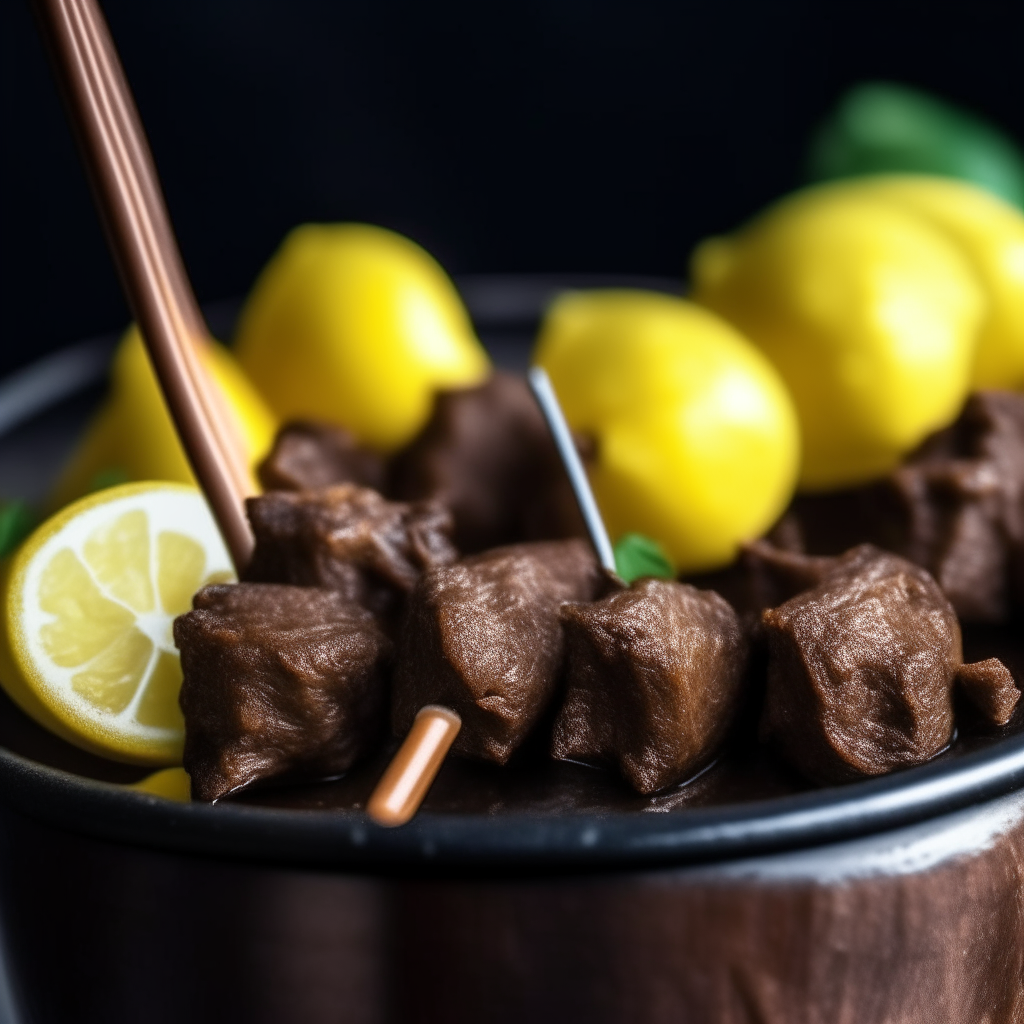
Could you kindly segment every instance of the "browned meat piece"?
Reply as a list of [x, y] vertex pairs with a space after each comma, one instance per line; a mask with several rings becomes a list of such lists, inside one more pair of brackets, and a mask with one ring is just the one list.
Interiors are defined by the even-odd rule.
[[558, 610], [562, 602], [593, 599], [605, 584], [605, 578], [588, 544], [580, 539], [507, 546], [423, 573], [410, 598], [393, 683], [392, 725], [397, 735], [405, 735], [421, 706], [437, 703], [454, 709], [464, 722], [453, 748], [458, 753], [504, 764], [551, 703], [562, 671], [564, 645]]
[[1020, 574], [1020, 558], [1024, 545], [1024, 395], [1001, 392], [982, 392], [972, 396], [954, 427], [945, 436], [941, 435], [891, 476], [890, 483], [903, 532], [897, 550], [930, 570], [959, 613], [966, 621], [1003, 621], [1009, 617], [1012, 604], [1024, 600], [1024, 579]]
[[759, 626], [761, 612], [766, 608], [773, 607], [811, 587], [818, 585], [837, 567], [838, 559], [833, 556], [810, 556], [797, 551], [780, 549], [764, 539], [743, 545], [736, 561], [726, 569], [690, 577], [686, 581], [702, 589], [711, 589], [724, 597], [741, 616], [747, 625], [755, 624]]
[[436, 398], [433, 413], [423, 432], [392, 462], [390, 492], [396, 497], [408, 500], [431, 498], [451, 508], [455, 519], [455, 542], [466, 553], [519, 541], [584, 536], [584, 529], [572, 492], [544, 420], [524, 379], [511, 374], [496, 371], [486, 383], [473, 388], [440, 392]]
[[769, 648], [768, 683], [761, 728], [763, 737], [777, 745], [785, 757], [811, 780], [826, 784], [875, 775], [927, 761], [949, 744], [953, 729], [952, 685], [962, 662], [960, 627], [953, 609], [929, 573], [906, 560], [864, 544], [837, 561], [837, 568], [821, 583], [761, 615]]
[[451, 517], [447, 510], [429, 501], [410, 504], [387, 501], [375, 491], [345, 483], [318, 491], [273, 492], [247, 500], [247, 510], [257, 545], [244, 577], [249, 581], [286, 583], [330, 588], [376, 611], [388, 612], [397, 597], [410, 591], [422, 570], [454, 561], [458, 554], [450, 543]]
[[388, 668], [392, 647], [371, 613], [333, 591], [317, 588], [245, 583], [204, 587], [194, 596], [194, 610], [176, 619], [173, 633], [182, 658], [183, 678], [180, 699], [186, 726], [184, 762], [196, 798], [212, 801], [256, 783], [273, 779], [316, 779], [341, 774], [379, 743], [385, 720]]
[[650, 793], [684, 781], [709, 762], [734, 719], [740, 703], [748, 647], [735, 612], [721, 596], [681, 583], [648, 579], [594, 602], [562, 605], [561, 616], [566, 635], [568, 684], [566, 698], [555, 725], [552, 752], [557, 759], [613, 761], [639, 793]]
[[962, 665], [957, 673], [956, 682], [960, 689], [990, 725], [1002, 726], [1008, 723], [1019, 700], [1020, 693], [1010, 672], [1002, 662], [994, 657], [983, 661]]
[[323, 423], [299, 421], [285, 424], [278, 432], [273, 448], [258, 468], [259, 480], [265, 490], [315, 490], [341, 483], [352, 483], [382, 491], [385, 480], [385, 461], [378, 454], [359, 445], [352, 434], [343, 428]]
[[868, 541], [895, 552], [928, 569], [952, 603], [961, 619], [968, 622], [999, 622], [1008, 620], [1014, 607], [1024, 606], [1024, 394], [990, 391], [972, 395], [955, 425], [933, 436], [899, 468], [878, 484], [830, 495], [801, 497], [792, 508], [806, 550], [824, 554], [836, 553], [858, 542]]

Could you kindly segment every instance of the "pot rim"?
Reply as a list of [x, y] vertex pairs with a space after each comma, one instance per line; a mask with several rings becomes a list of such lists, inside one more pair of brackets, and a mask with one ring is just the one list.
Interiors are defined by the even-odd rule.
[[988, 749], [862, 782], [754, 802], [662, 812], [550, 813], [486, 815], [421, 813], [408, 825], [392, 830], [372, 824], [362, 810], [340, 811], [293, 810], [237, 804], [179, 803], [112, 783], [98, 782], [38, 763], [0, 747], [0, 799], [22, 814], [57, 827], [99, 839], [162, 850], [247, 861], [392, 874], [481, 871], [522, 872], [601, 871], [706, 864], [766, 853], [796, 850], [882, 832], [983, 803], [1024, 786], [1024, 734], [1001, 740]]

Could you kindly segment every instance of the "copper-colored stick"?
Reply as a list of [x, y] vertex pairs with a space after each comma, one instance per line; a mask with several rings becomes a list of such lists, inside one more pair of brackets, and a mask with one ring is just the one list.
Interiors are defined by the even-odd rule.
[[34, 0], [39, 20], [50, 48], [100, 212], [129, 303], [140, 326], [150, 357], [184, 448], [239, 570], [248, 563], [253, 543], [242, 502], [253, 486], [221, 395], [194, 351], [198, 340], [206, 337], [205, 326], [188, 284], [165, 209], [151, 157], [104, 20], [94, 0]]
[[378, 824], [389, 827], [405, 824], [414, 816], [427, 793], [461, 727], [461, 717], [450, 709], [437, 705], [428, 705], [420, 710], [409, 733], [374, 790], [367, 805], [367, 814]]
[[97, 61], [102, 66], [102, 80], [109, 85], [108, 98], [129, 158], [134, 169], [154, 231], [158, 239], [167, 276], [173, 288], [174, 298], [184, 322], [196, 339], [206, 336], [207, 326], [189, 283], [166, 210], [166, 204], [155, 169], [155, 163], [126, 77], [107, 25], [95, 3], [80, 4], [88, 33], [93, 42]]
[[151, 152], [121, 64], [108, 29], [93, 0], [82, 4], [82, 11], [108, 91], [112, 111], [136, 176], [180, 316], [190, 333], [194, 343], [183, 348], [194, 381], [221, 448], [231, 463], [232, 474], [240, 491], [248, 495], [257, 489], [245, 456], [245, 448], [237, 423], [220, 390], [203, 364], [201, 356], [210, 341], [208, 329], [188, 280], [171, 225]]

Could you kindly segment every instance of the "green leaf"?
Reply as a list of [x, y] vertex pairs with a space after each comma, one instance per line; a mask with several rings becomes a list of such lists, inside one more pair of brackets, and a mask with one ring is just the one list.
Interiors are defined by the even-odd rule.
[[638, 533], [629, 533], [622, 536], [614, 546], [614, 554], [617, 573], [627, 583], [631, 583], [640, 578], [651, 577], [670, 579], [675, 575], [674, 567], [663, 548], [657, 541]]
[[12, 501], [0, 502], [0, 558], [7, 557], [32, 531], [36, 522], [35, 515], [29, 506], [23, 501]]
[[969, 181], [1020, 207], [1024, 207], [1024, 155], [1012, 138], [990, 123], [933, 95], [893, 82], [863, 82], [848, 91], [811, 139], [806, 163], [808, 179], [818, 181], [881, 173], [920, 173], [951, 177]]

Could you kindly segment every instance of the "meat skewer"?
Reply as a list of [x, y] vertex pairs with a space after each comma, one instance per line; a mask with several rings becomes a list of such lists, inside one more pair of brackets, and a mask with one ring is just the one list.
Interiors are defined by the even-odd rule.
[[186, 275], [165, 208], [150, 152], [108, 29], [95, 0], [34, 0], [34, 7], [51, 56], [125, 293], [142, 333], [152, 364], [192, 469], [205, 494], [237, 569], [244, 569], [252, 550], [252, 536], [244, 514], [242, 500], [256, 489], [242, 453], [237, 430], [221, 394], [196, 352], [209, 336]]
[[[457, 743], [468, 753], [503, 763], [529, 730], [550, 697], [561, 660], [562, 642], [556, 609], [563, 600], [591, 600], [615, 571], [612, 547], [556, 396], [544, 369], [533, 368], [529, 381], [565, 466], [603, 574], [577, 541], [507, 546], [425, 574], [416, 588], [420, 602], [410, 619], [404, 664], [400, 653], [395, 682], [394, 723], [410, 730], [371, 796], [366, 811], [377, 824], [396, 827], [412, 819], [452, 746]], [[503, 654], [522, 655], [518, 642], [524, 639], [538, 651], [530, 671], [499, 681], [490, 670]], [[421, 659], [416, 649], [444, 650], [433, 662]], [[446, 615], [445, 602], [461, 602], [461, 615]], [[460, 736], [467, 713], [471, 732]]]
[[570, 430], [547, 373], [542, 367], [533, 366], [528, 373], [529, 384], [547, 423], [569, 479], [590, 539], [602, 567], [610, 574], [616, 574], [614, 551]]

